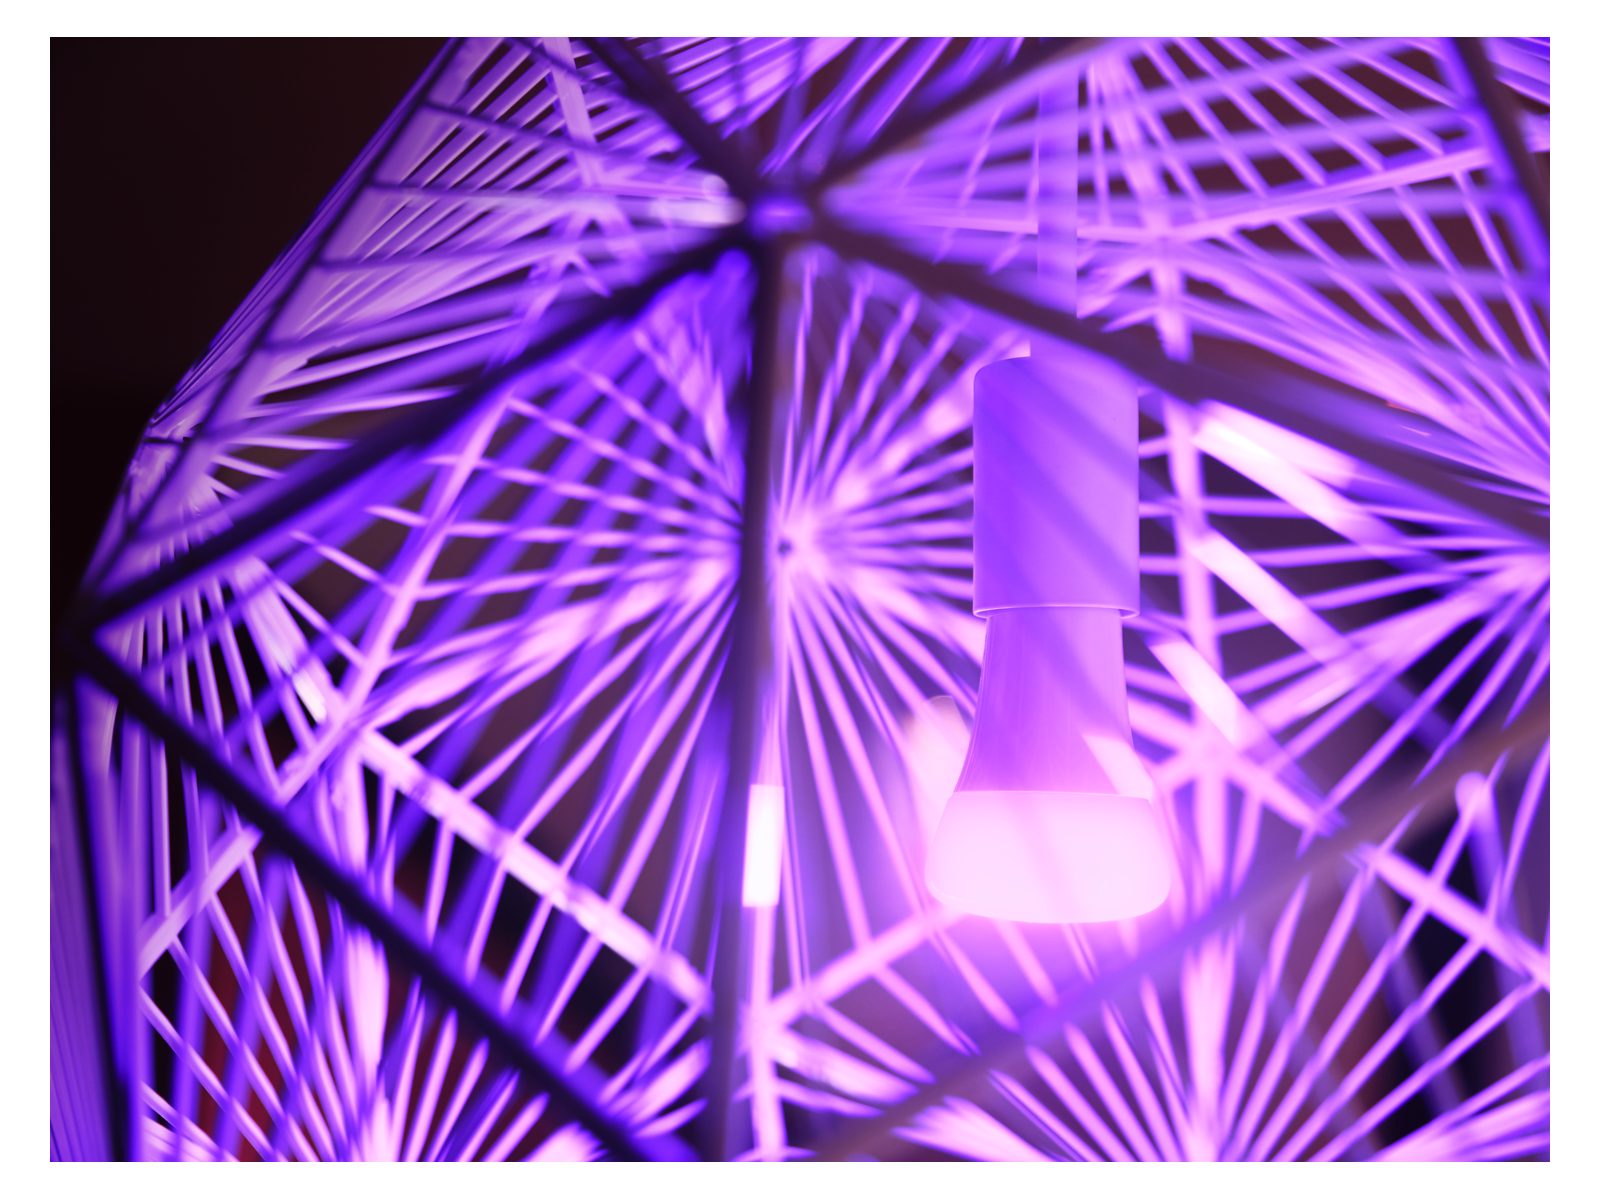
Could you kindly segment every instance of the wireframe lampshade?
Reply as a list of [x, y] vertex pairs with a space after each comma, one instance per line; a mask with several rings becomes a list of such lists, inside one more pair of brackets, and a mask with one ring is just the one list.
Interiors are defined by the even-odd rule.
[[1149, 779], [1131, 745], [1120, 621], [1137, 609], [1137, 406], [1131, 383], [1089, 355], [1060, 353], [1053, 357], [1008, 360], [981, 370], [975, 380], [975, 610], [988, 621], [974, 732], [960, 781], [941, 818], [930, 852], [926, 877], [932, 893], [953, 907], [995, 918], [1039, 922], [1092, 922], [1134, 917], [1161, 905], [1169, 890], [1168, 856]]
[[[538, 37], [452, 41], [150, 423], [62, 639], [51, 813], [51, 1154], [71, 1159], [489, 1159], [1488, 1160], [1546, 1155], [1550, 1129], [1549, 254], [1550, 47], [1544, 38], [630, 39]], [[927, 910], [925, 884], [967, 910], [1082, 921], [1155, 903], [1171, 848], [1173, 898], [1141, 922], [1017, 930]], [[1139, 588], [1134, 571], [1134, 415], [1127, 385], [1095, 360], [1043, 360], [1045, 337], [1087, 346], [1139, 379]], [[959, 714], [927, 697], [972, 694], [984, 670], [972, 752]], [[969, 397], [978, 373], [977, 611]], [[117, 189], [85, 144], [79, 189]]]

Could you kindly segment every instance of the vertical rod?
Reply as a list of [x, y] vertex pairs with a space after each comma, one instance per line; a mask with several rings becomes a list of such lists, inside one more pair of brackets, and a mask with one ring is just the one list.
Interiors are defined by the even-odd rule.
[[1083, 75], [1080, 67], [1060, 81], [1046, 81], [1041, 88], [1039, 106], [1041, 129], [1038, 152], [1038, 238], [1036, 248], [1036, 266], [1042, 299], [1068, 316], [1077, 317], [1079, 150], [1079, 97]]
[[781, 239], [765, 239], [751, 247], [756, 292], [746, 410], [745, 464], [736, 605], [731, 656], [725, 681], [730, 717], [726, 784], [715, 838], [717, 930], [712, 982], [712, 1032], [707, 1111], [712, 1159], [725, 1162], [736, 1151], [732, 1119], [738, 1057], [739, 1028], [745, 979], [743, 885], [748, 799], [755, 776], [763, 693], [772, 653], [768, 547], [773, 445], [778, 401], [778, 344], [784, 249]]

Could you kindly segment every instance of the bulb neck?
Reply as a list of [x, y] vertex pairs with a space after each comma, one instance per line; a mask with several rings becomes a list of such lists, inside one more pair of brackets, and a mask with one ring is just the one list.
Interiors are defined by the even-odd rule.
[[960, 791], [1068, 791], [1152, 797], [1151, 780], [1131, 748], [1131, 732], [1127, 707], [1120, 613], [1113, 608], [1007, 608], [989, 614], [983, 658], [982, 681], [969, 753], [956, 788]]

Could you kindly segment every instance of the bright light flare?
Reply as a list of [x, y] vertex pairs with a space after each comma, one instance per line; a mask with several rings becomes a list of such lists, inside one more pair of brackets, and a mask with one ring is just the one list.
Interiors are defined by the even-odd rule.
[[775, 784], [753, 784], [750, 790], [746, 837], [743, 901], [747, 908], [769, 908], [777, 905], [780, 893], [781, 869], [784, 841], [785, 799], [783, 786]]

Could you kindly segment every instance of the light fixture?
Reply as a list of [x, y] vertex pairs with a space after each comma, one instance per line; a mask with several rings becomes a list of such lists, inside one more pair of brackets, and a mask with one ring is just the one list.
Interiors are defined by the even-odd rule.
[[1170, 870], [1166, 839], [1152, 801], [1152, 783], [1131, 745], [1120, 622], [1138, 603], [1137, 402], [1133, 384], [1118, 368], [1085, 352], [1059, 351], [1051, 356], [1011, 359], [984, 367], [975, 378], [975, 611], [988, 621], [972, 741], [956, 789], [941, 816], [930, 850], [926, 879], [933, 894], [951, 907], [998, 919], [1060, 923], [1105, 921], [1137, 916], [1159, 906], [1168, 895]]

